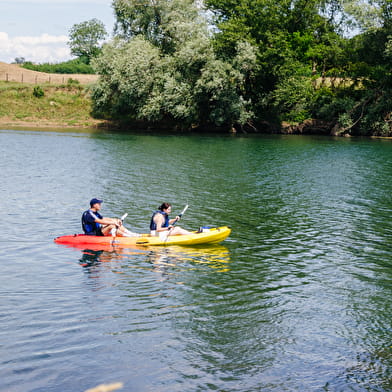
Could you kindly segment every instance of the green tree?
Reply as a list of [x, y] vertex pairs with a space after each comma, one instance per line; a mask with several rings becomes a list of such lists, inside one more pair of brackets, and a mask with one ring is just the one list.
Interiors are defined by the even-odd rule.
[[[260, 119], [268, 119], [290, 105], [277, 105], [276, 94], [271, 94], [277, 86], [297, 86], [297, 83], [285, 83], [283, 79], [290, 75], [290, 69], [300, 78], [325, 70], [326, 66], [334, 60], [332, 53], [336, 54], [333, 23], [333, 10], [325, 6], [324, 2], [313, 0], [284, 0], [280, 1], [272, 0], [206, 0], [205, 4], [214, 14], [214, 19], [218, 31], [214, 38], [216, 50], [224, 58], [230, 58], [238, 40], [245, 40], [258, 47], [258, 72], [256, 78], [256, 89], [248, 85], [246, 97], [255, 103], [254, 109]], [[298, 69], [304, 74], [298, 76]], [[283, 97], [279, 94], [279, 103]]]
[[194, 4], [194, 0], [146, 0], [142, 1], [138, 0], [114, 0], [112, 4], [116, 15], [115, 32], [116, 36], [125, 40], [129, 40], [140, 35], [155, 46], [159, 47], [164, 53], [169, 53], [175, 50], [175, 45], [200, 33], [200, 29], [204, 30], [206, 22], [199, 14], [199, 10]]
[[[177, 124], [185, 128], [204, 125], [208, 126], [241, 127], [251, 121], [302, 121], [312, 116], [336, 123], [335, 133], [386, 134], [391, 132], [391, 117], [392, 75], [391, 70], [392, 0], [207, 0], [203, 2], [209, 12], [200, 11], [193, 0], [113, 0], [112, 4], [116, 16], [115, 39], [104, 47], [101, 55], [92, 62], [101, 77], [93, 91], [94, 111], [107, 118]], [[354, 26], [360, 33], [350, 39], [345, 36]]]
[[[93, 92], [93, 99], [95, 112], [113, 119], [120, 118], [127, 120], [141, 120], [150, 122], [175, 124], [183, 128], [203, 126], [241, 127], [253, 117], [249, 102], [244, 97], [246, 80], [252, 77], [256, 64], [256, 50], [249, 43], [239, 42], [235, 49], [235, 56], [229, 61], [220, 60], [215, 54], [207, 24], [191, 0], [162, 0], [144, 6], [145, 16], [139, 2], [122, 0], [114, 2], [116, 12], [119, 12], [117, 31], [121, 30], [121, 34], [109, 44], [105, 45], [102, 54], [93, 63], [101, 77]], [[137, 11], [140, 23], [130, 17]], [[159, 26], [154, 22], [159, 12]]]
[[390, 0], [376, 0], [372, 1], [348, 0], [343, 2], [344, 10], [350, 19], [350, 23], [358, 28], [359, 34], [346, 41], [342, 51], [345, 62], [341, 64], [340, 69], [352, 83], [335, 91], [325, 105], [317, 108], [317, 113], [328, 113], [327, 120], [336, 121], [335, 132], [339, 133], [388, 136], [392, 134], [392, 105], [391, 101], [392, 91], [392, 81], [390, 47], [390, 36], [392, 32], [392, 4]]
[[78, 24], [74, 24], [70, 30], [69, 35], [69, 40], [68, 44], [71, 50], [71, 54], [80, 58], [87, 64], [89, 64], [92, 58], [96, 57], [100, 53], [102, 41], [106, 38], [107, 34], [104, 24], [100, 21], [96, 19], [92, 19]]

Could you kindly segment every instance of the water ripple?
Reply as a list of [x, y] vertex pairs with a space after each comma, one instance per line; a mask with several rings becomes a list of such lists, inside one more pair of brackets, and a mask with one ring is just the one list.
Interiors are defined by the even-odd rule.
[[[392, 284], [391, 261], [392, 224], [391, 143], [372, 140], [282, 137], [215, 138], [208, 136], [164, 136], [103, 133], [0, 132], [1, 205], [7, 233], [0, 242], [1, 275], [0, 280], [0, 387], [7, 392], [46, 392], [79, 391], [112, 381], [124, 381], [126, 390], [183, 391], [217, 390], [222, 391], [387, 391], [391, 389], [390, 298]], [[91, 196], [104, 197], [104, 215], [119, 216], [128, 211], [127, 225], [138, 232], [147, 230], [151, 214], [162, 201], [172, 202], [175, 213], [186, 204], [191, 204], [180, 225], [190, 229], [205, 225], [231, 225], [233, 230], [230, 238], [221, 245], [191, 248], [121, 249], [97, 250], [61, 247], [52, 242], [56, 235], [80, 232], [80, 216]], [[99, 162], [100, 176], [93, 174], [90, 163]]]

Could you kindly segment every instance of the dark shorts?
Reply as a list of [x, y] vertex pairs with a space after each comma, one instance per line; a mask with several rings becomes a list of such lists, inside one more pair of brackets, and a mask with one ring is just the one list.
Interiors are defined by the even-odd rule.
[[103, 236], [103, 234], [101, 230], [101, 228], [98, 228], [96, 232], [86, 233], [85, 233], [86, 235], [97, 236]]

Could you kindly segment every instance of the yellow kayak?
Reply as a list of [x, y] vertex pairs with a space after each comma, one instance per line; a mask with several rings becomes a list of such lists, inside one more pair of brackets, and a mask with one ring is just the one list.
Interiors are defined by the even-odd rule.
[[87, 245], [102, 245], [139, 246], [156, 246], [179, 245], [193, 245], [217, 243], [224, 241], [231, 234], [231, 229], [227, 226], [222, 226], [222, 227], [203, 229], [201, 232], [195, 231], [187, 235], [178, 235], [168, 236], [166, 240], [161, 240], [159, 237], [148, 234], [142, 234], [138, 237], [116, 237], [114, 238], [110, 236], [95, 236], [80, 234], [69, 235], [57, 237], [54, 241], [59, 244], [74, 246]]

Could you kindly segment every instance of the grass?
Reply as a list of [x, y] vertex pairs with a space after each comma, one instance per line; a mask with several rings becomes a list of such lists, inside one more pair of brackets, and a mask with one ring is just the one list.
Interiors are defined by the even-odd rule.
[[33, 93], [36, 86], [13, 82], [0, 82], [0, 124], [15, 125], [23, 125], [27, 123], [33, 126], [61, 126], [86, 127], [97, 126], [98, 121], [91, 117], [91, 101], [88, 89], [80, 85], [75, 84], [59, 85], [48, 84], [39, 85], [45, 94], [41, 97], [36, 97]]

